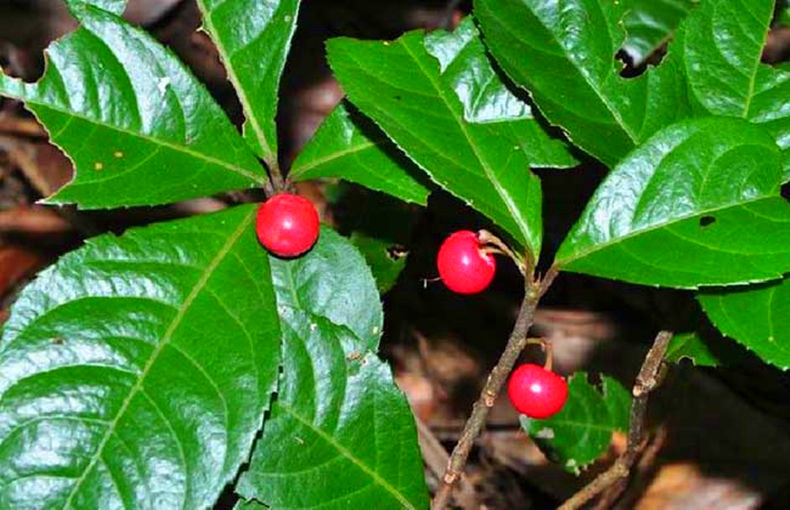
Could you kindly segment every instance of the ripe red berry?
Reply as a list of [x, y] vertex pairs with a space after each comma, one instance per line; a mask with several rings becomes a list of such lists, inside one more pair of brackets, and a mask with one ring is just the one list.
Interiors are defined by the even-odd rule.
[[472, 231], [464, 230], [453, 233], [443, 242], [438, 253], [437, 261], [438, 271], [441, 279], [450, 290], [462, 294], [473, 294], [484, 290], [491, 282], [494, 276], [496, 268], [496, 263], [492, 254], [484, 252], [481, 244], [476, 234]]
[[523, 364], [514, 371], [508, 383], [508, 394], [512, 404], [519, 412], [535, 419], [542, 419], [550, 417], [560, 411], [566, 402], [568, 394], [568, 387], [566, 381], [556, 374], [537, 365], [531, 364]]
[[319, 219], [316, 209], [310, 201], [300, 196], [287, 193], [281, 193], [271, 197], [259, 207], [257, 215], [256, 230], [259, 241], [273, 254], [283, 257], [295, 257], [304, 253], [310, 249], [317, 239], [320, 225]]

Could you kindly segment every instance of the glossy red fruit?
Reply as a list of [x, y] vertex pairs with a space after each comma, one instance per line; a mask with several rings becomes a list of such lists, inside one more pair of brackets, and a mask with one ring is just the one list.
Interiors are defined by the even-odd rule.
[[308, 251], [316, 241], [319, 233], [320, 222], [316, 209], [310, 201], [300, 196], [287, 193], [281, 193], [271, 197], [259, 207], [257, 215], [256, 230], [259, 241], [273, 254], [283, 257], [296, 257]]
[[438, 253], [437, 261], [438, 271], [441, 279], [450, 290], [462, 294], [473, 294], [484, 290], [491, 282], [494, 276], [496, 268], [496, 263], [492, 254], [484, 252], [476, 234], [472, 231], [464, 230], [453, 233], [443, 242]]
[[508, 383], [508, 394], [512, 404], [519, 412], [535, 419], [542, 419], [550, 417], [560, 411], [568, 398], [568, 386], [565, 380], [556, 374], [537, 365], [531, 364], [523, 364], [514, 371]]

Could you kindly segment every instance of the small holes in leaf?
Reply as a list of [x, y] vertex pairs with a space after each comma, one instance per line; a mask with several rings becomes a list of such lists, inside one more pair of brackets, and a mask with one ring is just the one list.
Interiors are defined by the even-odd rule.
[[704, 228], [716, 222], [716, 218], [712, 216], [702, 216], [699, 221], [700, 227]]
[[398, 245], [394, 245], [387, 248], [387, 253], [390, 259], [394, 261], [400, 260], [408, 255], [409, 251], [404, 246]]

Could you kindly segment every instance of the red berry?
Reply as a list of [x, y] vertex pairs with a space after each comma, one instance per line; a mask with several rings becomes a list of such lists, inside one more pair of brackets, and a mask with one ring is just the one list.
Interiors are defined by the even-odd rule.
[[302, 254], [309, 250], [317, 240], [320, 223], [316, 209], [310, 201], [300, 196], [287, 193], [282, 193], [273, 196], [261, 205], [257, 214], [256, 232], [259, 240], [273, 254], [283, 257], [294, 257]]
[[437, 261], [438, 271], [441, 279], [450, 290], [462, 294], [473, 294], [484, 290], [491, 282], [494, 276], [496, 268], [496, 263], [492, 254], [484, 252], [476, 234], [472, 231], [465, 230], [452, 233], [443, 243], [438, 253]]
[[542, 419], [550, 417], [560, 411], [567, 400], [568, 388], [566, 381], [556, 374], [537, 365], [531, 364], [523, 364], [514, 371], [508, 383], [508, 394], [512, 404], [519, 412], [535, 419]]

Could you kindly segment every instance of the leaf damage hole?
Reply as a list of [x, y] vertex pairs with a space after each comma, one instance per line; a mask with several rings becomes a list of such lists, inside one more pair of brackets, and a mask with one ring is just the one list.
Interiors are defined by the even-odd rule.
[[387, 248], [387, 254], [390, 259], [394, 261], [397, 261], [407, 256], [410, 250], [401, 245], [394, 245]]
[[699, 221], [700, 227], [704, 228], [716, 222], [716, 218], [712, 216], [702, 216]]

